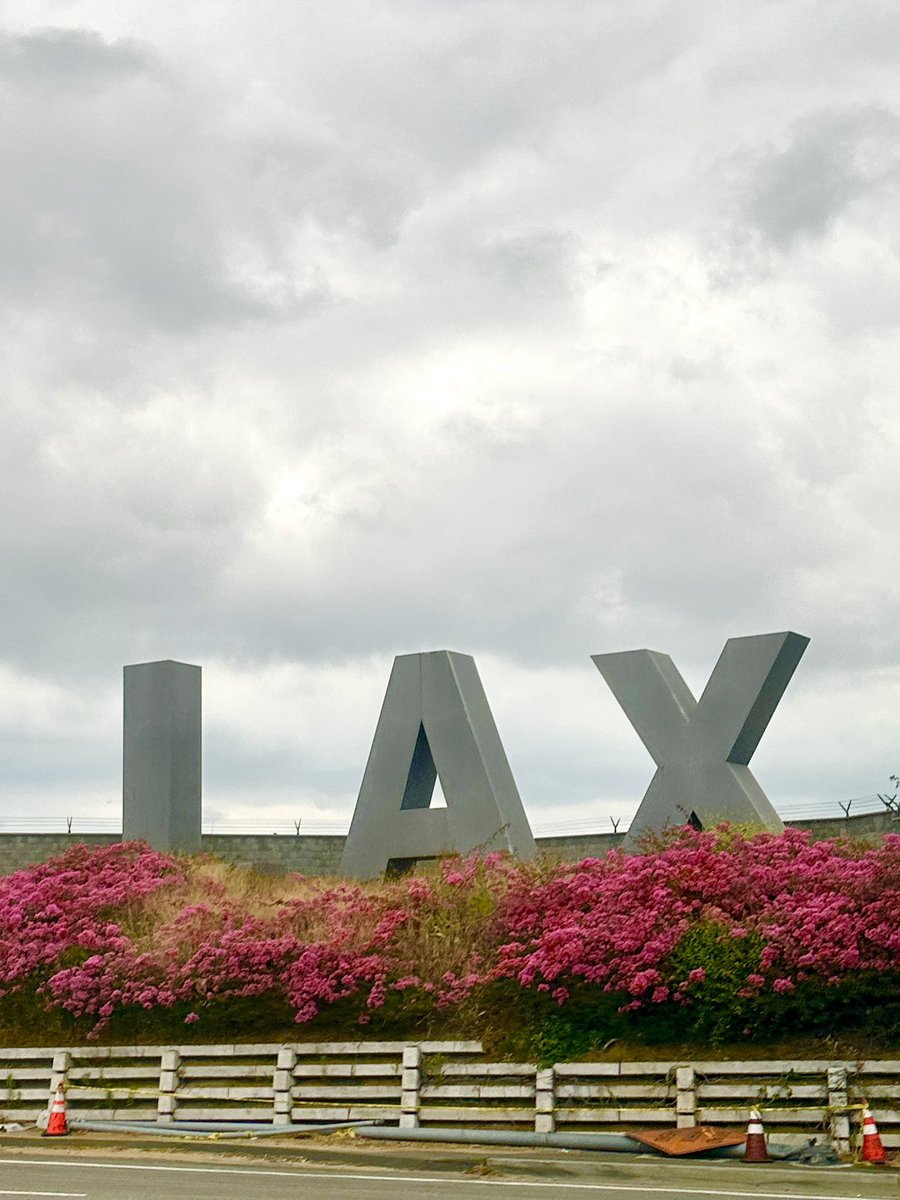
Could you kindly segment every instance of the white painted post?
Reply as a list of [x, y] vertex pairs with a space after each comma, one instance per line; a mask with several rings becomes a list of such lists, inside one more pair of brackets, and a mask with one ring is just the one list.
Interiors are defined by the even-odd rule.
[[696, 1126], [696, 1085], [695, 1072], [693, 1066], [681, 1066], [676, 1068], [676, 1127], [681, 1128], [691, 1128]]
[[850, 1154], [850, 1125], [848, 1107], [847, 1072], [845, 1066], [838, 1065], [827, 1068], [828, 1103], [830, 1111], [830, 1128], [833, 1145], [836, 1152], [842, 1155]]
[[273, 1125], [291, 1125], [293, 1103], [292, 1092], [297, 1055], [296, 1050], [289, 1046], [284, 1046], [278, 1050], [273, 1080], [274, 1103], [273, 1110]]
[[180, 1068], [180, 1055], [177, 1049], [171, 1048], [166, 1048], [161, 1051], [158, 1101], [157, 1110], [157, 1123], [166, 1124], [174, 1122], [176, 1110], [176, 1097]]
[[555, 1107], [555, 1072], [554, 1067], [548, 1068], [539, 1068], [536, 1073], [535, 1086], [535, 1133], [552, 1133], [556, 1130]]
[[46, 1128], [49, 1118], [50, 1111], [58, 1089], [61, 1083], [64, 1087], [68, 1081], [68, 1072], [71, 1066], [71, 1055], [69, 1051], [63, 1050], [54, 1052], [52, 1061], [47, 1108], [45, 1112], [38, 1119], [37, 1123], [40, 1128]]
[[65, 1086], [72, 1059], [70, 1051], [62, 1050], [54, 1053], [52, 1061], [49, 1102], [51, 1105], [58, 1088], [61, 1083]]
[[402, 1054], [401, 1079], [401, 1108], [398, 1126], [402, 1129], [413, 1129], [419, 1126], [420, 1091], [421, 1079], [421, 1050], [418, 1045], [413, 1044], [404, 1046]]

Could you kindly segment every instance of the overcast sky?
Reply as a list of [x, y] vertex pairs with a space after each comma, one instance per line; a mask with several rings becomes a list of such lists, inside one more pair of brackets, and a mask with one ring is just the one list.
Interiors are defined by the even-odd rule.
[[117, 819], [121, 803], [121, 666], [169, 657], [204, 666], [206, 820], [348, 824], [394, 653], [446, 648], [474, 654], [529, 817], [537, 831], [634, 812], [653, 764], [588, 656], [646, 646], [670, 654], [698, 695], [727, 637], [794, 629], [812, 641], [751, 765], [777, 808], [875, 793], [900, 769], [900, 6], [893, 0], [327, 0], [10, 0], [0, 5], [0, 389], [0, 820]]

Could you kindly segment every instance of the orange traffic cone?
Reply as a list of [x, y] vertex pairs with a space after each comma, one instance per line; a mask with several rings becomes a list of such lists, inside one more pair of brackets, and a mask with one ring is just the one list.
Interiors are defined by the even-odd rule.
[[885, 1162], [885, 1151], [872, 1114], [865, 1100], [863, 1100], [862, 1125], [862, 1140], [861, 1157], [862, 1161], [880, 1164]]
[[61, 1082], [57, 1089], [51, 1108], [46, 1129], [42, 1136], [59, 1136], [66, 1135], [70, 1132], [67, 1125], [64, 1087]]
[[758, 1110], [752, 1109], [750, 1115], [746, 1137], [745, 1152], [743, 1158], [743, 1162], [754, 1163], [769, 1162], [770, 1158], [768, 1154], [761, 1115]]

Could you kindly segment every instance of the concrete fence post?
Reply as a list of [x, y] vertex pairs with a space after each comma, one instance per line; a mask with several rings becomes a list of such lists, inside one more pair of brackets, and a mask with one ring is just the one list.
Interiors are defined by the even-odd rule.
[[64, 1086], [68, 1083], [68, 1075], [71, 1065], [71, 1055], [69, 1051], [61, 1050], [54, 1053], [52, 1060], [47, 1107], [45, 1112], [40, 1116], [37, 1122], [39, 1127], [46, 1128], [53, 1102], [60, 1083]]
[[70, 1051], [62, 1050], [54, 1053], [52, 1061], [50, 1085], [50, 1093], [49, 1102], [52, 1103], [59, 1085], [66, 1084], [72, 1060]]
[[676, 1127], [681, 1128], [691, 1128], [697, 1125], [697, 1106], [695, 1069], [691, 1066], [678, 1066], [676, 1070]]
[[850, 1153], [850, 1125], [848, 1108], [847, 1072], [844, 1066], [838, 1065], [827, 1068], [828, 1105], [830, 1110], [830, 1130], [834, 1149], [841, 1155]]
[[179, 1051], [173, 1048], [166, 1048], [161, 1051], [159, 1085], [159, 1093], [157, 1107], [157, 1123], [166, 1124], [174, 1122], [176, 1110], [176, 1103], [181, 1061]]
[[421, 1048], [417, 1045], [408, 1045], [403, 1048], [401, 1071], [401, 1108], [398, 1126], [402, 1129], [413, 1129], [419, 1126], [420, 1093], [421, 1081]]
[[278, 1050], [273, 1080], [273, 1125], [290, 1125], [292, 1121], [294, 1070], [297, 1059], [296, 1051], [292, 1047], [286, 1046]]
[[534, 1129], [537, 1134], [555, 1132], [556, 1127], [555, 1108], [555, 1072], [554, 1067], [537, 1069], [535, 1081], [535, 1121]]

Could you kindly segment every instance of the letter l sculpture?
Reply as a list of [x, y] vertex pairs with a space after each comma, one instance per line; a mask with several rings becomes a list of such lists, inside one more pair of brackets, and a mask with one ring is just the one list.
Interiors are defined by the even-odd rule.
[[658, 766], [627, 835], [625, 847], [634, 850], [641, 834], [691, 822], [703, 828], [719, 821], [754, 824], [776, 833], [784, 828], [782, 822], [747, 766], [810, 640], [794, 632], [783, 632], [728, 640], [698, 703], [669, 656], [647, 649], [591, 656], [594, 662]]

